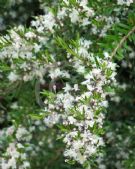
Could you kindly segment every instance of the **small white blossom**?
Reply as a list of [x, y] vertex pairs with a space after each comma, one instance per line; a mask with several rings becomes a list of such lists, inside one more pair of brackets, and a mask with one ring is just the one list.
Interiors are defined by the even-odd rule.
[[11, 72], [8, 76], [8, 79], [12, 82], [14, 82], [18, 80], [19, 78], [19, 77], [15, 72]]
[[72, 9], [71, 13], [69, 15], [70, 18], [72, 23], [77, 23], [75, 22], [79, 21], [79, 13], [75, 8], [73, 9]]

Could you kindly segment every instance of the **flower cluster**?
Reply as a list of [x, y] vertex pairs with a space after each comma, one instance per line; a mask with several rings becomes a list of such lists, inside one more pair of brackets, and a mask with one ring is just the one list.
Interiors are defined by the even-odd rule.
[[[7, 139], [9, 138], [13, 141], [11, 142], [10, 142], [6, 150], [6, 152], [3, 158], [0, 158], [1, 163], [1, 167], [2, 169], [17, 168], [18, 164], [19, 166], [19, 168], [24, 169], [29, 167], [30, 165], [30, 164], [27, 159], [27, 155], [24, 150], [25, 150], [25, 145], [20, 142], [24, 141], [28, 142], [27, 145], [31, 139], [31, 135], [29, 133], [24, 127], [20, 126], [18, 128], [16, 132], [14, 126], [12, 126], [8, 128], [7, 129], [5, 133], [2, 133], [1, 137], [7, 137]], [[12, 135], [14, 135], [15, 133], [16, 140], [14, 140]]]
[[[23, 105], [12, 104], [10, 108], [15, 110], [24, 111], [24, 115], [20, 115], [20, 120], [16, 117], [15, 113], [10, 117], [13, 124], [12, 127], [7, 129], [6, 134], [14, 136], [6, 146], [5, 151], [2, 155], [1, 162], [2, 169], [15, 168], [19, 167], [21, 169], [26, 168], [30, 168], [30, 164], [27, 160], [27, 155], [35, 156], [29, 150], [33, 148], [31, 142], [36, 145], [37, 143], [35, 154], [40, 150], [40, 146], [44, 144], [46, 137], [42, 136], [36, 139], [34, 133], [37, 127], [38, 125], [40, 130], [44, 136], [47, 129], [52, 132], [53, 129], [57, 131], [57, 137], [62, 139], [65, 144], [64, 155], [67, 162], [77, 162], [83, 165], [87, 165], [87, 161], [95, 155], [104, 144], [102, 136], [103, 132], [103, 123], [108, 105], [107, 96], [109, 92], [116, 83], [116, 65], [113, 61], [113, 59], [108, 50], [101, 48], [98, 42], [107, 35], [107, 31], [115, 24], [120, 22], [119, 17], [121, 11], [114, 9], [115, 16], [109, 16], [101, 15], [101, 11], [97, 15], [95, 11], [97, 8], [86, 0], [78, 0], [72, 1], [65, 0], [54, 3], [53, 9], [45, 7], [45, 14], [36, 17], [31, 23], [31, 28], [26, 28], [22, 26], [16, 27], [9, 31], [9, 34], [0, 38], [0, 45], [1, 49], [0, 56], [1, 63], [5, 66], [4, 70], [0, 72], [0, 77], [4, 79], [12, 85], [17, 84], [19, 89], [21, 85], [29, 85], [29, 89], [26, 87], [23, 93], [30, 91], [31, 98], [34, 90], [35, 96], [33, 110], [27, 102]], [[44, 140], [39, 143], [32, 141], [33, 139]], [[128, 6], [133, 2], [128, 1]], [[31, 110], [37, 112], [31, 114]], [[40, 120], [35, 121], [32, 117]], [[30, 108], [25, 112], [27, 106]], [[36, 105], [35, 102], [39, 105], [41, 109]], [[117, 4], [122, 4], [119, 0]], [[126, 13], [124, 9], [124, 14]]]
[[130, 6], [131, 3], [132, 5], [133, 1], [134, 0], [117, 0], [117, 3], [120, 5], [125, 5]]

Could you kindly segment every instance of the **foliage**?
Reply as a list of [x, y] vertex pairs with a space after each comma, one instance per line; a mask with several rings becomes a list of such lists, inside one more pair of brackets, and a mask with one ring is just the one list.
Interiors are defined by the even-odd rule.
[[[19, 14], [16, 10], [16, 16], [18, 20], [15, 24], [21, 23], [25, 25], [13, 26], [12, 22], [9, 23], [11, 27], [7, 34], [0, 37], [0, 107], [0, 124], [2, 129], [0, 131], [0, 164], [2, 169], [15, 168], [23, 169], [28, 168], [34, 169], [41, 168], [66, 169], [71, 168], [82, 169], [80, 168], [95, 169], [133, 169], [135, 165], [134, 161], [135, 157], [134, 152], [134, 105], [134, 89], [133, 84], [135, 72], [134, 66], [135, 26], [135, 5], [132, 0], [124, 1], [125, 0], [112, 1], [62, 0], [48, 1], [40, 0], [39, 2], [35, 1], [25, 2], [20, 1], [1, 4], [1, 6], [11, 9], [18, 9], [22, 7], [27, 11], [26, 6], [27, 3], [33, 4], [30, 11], [26, 13], [27, 17], [21, 21]], [[36, 5], [39, 4], [43, 14], [33, 17], [31, 24], [24, 24], [24, 20], [29, 20], [34, 13]], [[128, 79], [125, 75], [124, 71], [127, 71]], [[10, 21], [10, 15], [6, 16]]]

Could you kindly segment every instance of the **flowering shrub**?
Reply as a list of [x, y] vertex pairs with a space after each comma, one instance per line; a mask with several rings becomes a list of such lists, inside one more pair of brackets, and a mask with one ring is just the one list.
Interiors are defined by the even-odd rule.
[[[133, 47], [130, 47], [130, 43], [134, 44], [134, 38], [135, 26], [134, 14], [135, 6], [133, 1], [107, 1], [101, 2], [82, 0], [83, 1], [71, 0], [58, 0], [60, 1], [41, 2], [41, 7], [45, 14], [37, 16], [32, 20], [29, 28], [21, 25], [10, 30], [7, 35], [0, 37], [0, 65], [1, 69], [0, 73], [0, 77], [2, 81], [0, 93], [5, 99], [2, 103], [2, 116], [1, 121], [7, 126], [0, 131], [0, 153], [1, 151], [0, 164], [2, 169], [15, 168], [23, 169], [28, 168], [41, 168], [50, 166], [50, 161], [44, 159], [49, 159], [56, 150], [56, 159], [63, 153], [65, 161], [77, 167], [90, 169], [90, 167], [104, 169], [105, 167], [102, 163], [102, 157], [104, 156], [103, 149], [106, 143], [107, 138], [109, 143], [111, 134], [107, 131], [105, 136], [105, 128], [103, 126], [107, 112], [108, 102], [107, 96], [114, 100], [118, 100], [114, 90], [122, 88], [116, 80], [116, 68], [118, 67], [114, 60], [122, 60], [124, 55], [128, 51], [133, 52]], [[66, 166], [59, 165], [59, 167], [66, 168]]]

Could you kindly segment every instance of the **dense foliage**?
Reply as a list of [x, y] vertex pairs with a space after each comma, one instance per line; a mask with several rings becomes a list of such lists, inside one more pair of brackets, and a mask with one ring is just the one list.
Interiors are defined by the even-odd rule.
[[134, 169], [135, 165], [134, 140], [135, 136], [134, 131], [135, 127], [134, 123], [135, 97], [134, 99], [135, 89], [134, 85], [135, 79], [135, 6], [134, 0], [106, 0], [102, 1], [84, 0], [40, 0], [10, 1], [0, 1], [1, 14], [0, 15], [0, 21], [2, 34], [0, 38], [0, 125], [0, 169], [39, 169], [43, 168], [62, 169], [74, 168], [79, 169]]

